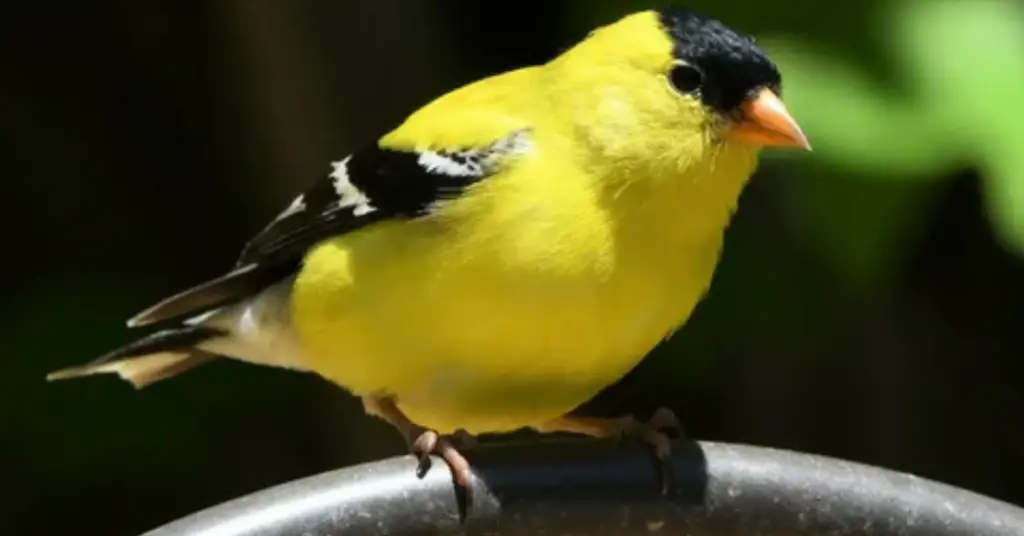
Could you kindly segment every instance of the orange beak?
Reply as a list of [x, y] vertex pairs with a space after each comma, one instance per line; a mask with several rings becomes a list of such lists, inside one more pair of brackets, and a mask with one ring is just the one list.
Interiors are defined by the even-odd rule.
[[798, 125], [777, 95], [769, 89], [762, 89], [741, 105], [742, 119], [732, 127], [728, 134], [728, 138], [759, 146], [794, 147], [810, 150], [810, 144]]

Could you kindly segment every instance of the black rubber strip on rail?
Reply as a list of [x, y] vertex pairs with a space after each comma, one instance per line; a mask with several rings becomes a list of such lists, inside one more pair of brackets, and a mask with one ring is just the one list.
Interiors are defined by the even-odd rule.
[[474, 467], [471, 504], [465, 506], [445, 464], [436, 457], [423, 479], [416, 477], [416, 459], [402, 456], [333, 471], [279, 485], [206, 509], [148, 532], [145, 536], [382, 536], [467, 534], [485, 536], [645, 535], [650, 536], [854, 536], [1024, 536], [1024, 508], [908, 474], [821, 456], [752, 446], [680, 440], [674, 444], [672, 462], [674, 488], [667, 496], [660, 493], [659, 476], [649, 450], [641, 446], [580, 439], [568, 439], [481, 446], [465, 453]]

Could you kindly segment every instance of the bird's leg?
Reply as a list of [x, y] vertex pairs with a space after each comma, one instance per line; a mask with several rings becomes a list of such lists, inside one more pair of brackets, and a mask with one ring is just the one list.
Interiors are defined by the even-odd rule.
[[370, 412], [379, 416], [392, 425], [399, 431], [407, 443], [411, 452], [419, 458], [418, 476], [422, 477], [430, 465], [430, 454], [437, 454], [443, 458], [449, 467], [457, 484], [468, 489], [470, 477], [470, 465], [459, 451], [471, 448], [476, 444], [476, 438], [464, 430], [460, 429], [450, 436], [443, 436], [434, 431], [414, 423], [400, 410], [393, 397], [374, 397], [364, 400]]
[[662, 492], [667, 493], [671, 477], [669, 462], [671, 450], [671, 442], [665, 431], [681, 432], [681, 426], [676, 416], [670, 409], [662, 407], [655, 411], [647, 422], [641, 422], [632, 415], [628, 415], [616, 418], [601, 418], [566, 416], [553, 420], [538, 428], [542, 432], [564, 432], [581, 434], [601, 438], [634, 438], [639, 439], [651, 446], [662, 474]]

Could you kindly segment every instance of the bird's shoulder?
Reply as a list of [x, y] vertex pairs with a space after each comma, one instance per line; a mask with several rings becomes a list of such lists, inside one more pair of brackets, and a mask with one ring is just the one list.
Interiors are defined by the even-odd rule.
[[396, 128], [381, 138], [381, 145], [397, 149], [413, 149], [428, 146], [437, 148], [482, 147], [489, 145], [511, 133], [527, 129], [535, 130], [539, 121], [543, 122], [543, 96], [538, 89], [541, 85], [538, 79], [540, 71], [538, 67], [527, 67], [487, 77], [459, 87], [428, 102], [405, 118]]
[[422, 136], [418, 142], [401, 138], [401, 131], [397, 130], [380, 140], [332, 163], [330, 172], [292, 200], [288, 206], [246, 244], [237, 261], [238, 266], [259, 262], [280, 262], [287, 259], [297, 260], [310, 247], [324, 238], [347, 233], [385, 219], [422, 217], [429, 214], [443, 201], [459, 197], [469, 186], [484, 180], [511, 165], [516, 157], [527, 154], [533, 148], [529, 128], [503, 129], [500, 134], [463, 142], [447, 139], [442, 143]]
[[516, 160], [535, 152], [539, 130], [532, 119], [539, 68], [528, 67], [484, 78], [457, 88], [427, 103], [409, 115], [395, 128], [372, 143], [331, 164], [331, 171], [292, 201], [289, 206], [248, 243], [239, 257], [238, 266], [256, 262], [280, 262], [286, 259], [296, 260], [310, 247], [322, 239], [355, 230], [383, 219], [420, 217], [429, 214], [443, 201], [458, 197], [470, 186], [516, 165]]

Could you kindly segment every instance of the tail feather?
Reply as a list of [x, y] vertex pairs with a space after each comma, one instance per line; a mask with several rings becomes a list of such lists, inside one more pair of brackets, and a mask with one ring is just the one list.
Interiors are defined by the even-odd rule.
[[132, 317], [127, 323], [128, 327], [139, 327], [212, 310], [257, 294], [263, 289], [285, 277], [292, 268], [285, 266], [264, 266], [256, 264], [250, 264], [240, 267], [222, 276], [178, 293], [165, 299]]
[[225, 332], [207, 326], [188, 325], [156, 332], [111, 352], [89, 363], [56, 371], [47, 375], [47, 381], [66, 379], [104, 373], [115, 373], [138, 388], [142, 387], [179, 374], [217, 358], [218, 356], [200, 349], [195, 346], [214, 337], [224, 336]]

